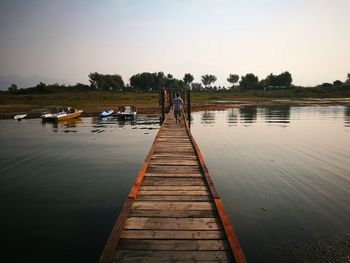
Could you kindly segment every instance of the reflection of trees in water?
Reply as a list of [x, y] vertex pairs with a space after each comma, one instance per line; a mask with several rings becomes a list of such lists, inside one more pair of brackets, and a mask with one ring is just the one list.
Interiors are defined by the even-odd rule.
[[262, 111], [262, 115], [265, 119], [265, 122], [270, 123], [290, 123], [290, 106], [288, 105], [275, 105], [271, 106], [266, 106], [262, 108], [263, 112]]
[[203, 113], [202, 111], [201, 122], [203, 124], [211, 124], [215, 123], [215, 112], [213, 111], [204, 111]]
[[345, 127], [350, 127], [350, 106], [346, 106], [344, 110], [344, 123]]
[[240, 117], [240, 121], [244, 123], [255, 123], [257, 118], [257, 106], [244, 106], [239, 108]]
[[238, 116], [239, 114], [238, 109], [229, 109], [228, 112], [228, 117], [227, 115], [228, 122], [229, 124], [233, 124], [229, 126], [235, 126], [238, 122]]

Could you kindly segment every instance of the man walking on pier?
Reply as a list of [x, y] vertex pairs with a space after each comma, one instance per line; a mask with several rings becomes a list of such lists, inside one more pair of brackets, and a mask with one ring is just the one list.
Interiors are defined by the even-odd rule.
[[176, 96], [177, 97], [173, 99], [173, 104], [174, 114], [176, 121], [176, 123], [181, 123], [180, 117], [181, 117], [182, 108], [184, 104], [182, 98], [179, 97], [179, 93], [177, 91]]

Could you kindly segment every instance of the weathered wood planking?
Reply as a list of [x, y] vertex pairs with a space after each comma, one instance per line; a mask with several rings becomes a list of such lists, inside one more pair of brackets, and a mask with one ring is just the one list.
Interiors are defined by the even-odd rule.
[[184, 118], [181, 124], [176, 124], [171, 110], [166, 118], [157, 135], [150, 151], [137, 177], [100, 258], [100, 263], [113, 262], [245, 262], [245, 258], [214, 185], [210, 177], [199, 149], [190, 132]]

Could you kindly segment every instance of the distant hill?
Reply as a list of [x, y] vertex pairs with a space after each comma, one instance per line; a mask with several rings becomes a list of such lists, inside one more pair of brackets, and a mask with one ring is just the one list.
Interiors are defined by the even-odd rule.
[[7, 76], [0, 76], [0, 90], [7, 90], [10, 85], [12, 84], [16, 84], [18, 88], [26, 88], [34, 86], [41, 82], [48, 84], [52, 84], [57, 83], [61, 84], [65, 83], [66, 84], [70, 84], [70, 82], [60, 79], [58, 79], [34, 75], [28, 77], [24, 77], [17, 75], [9, 75]]

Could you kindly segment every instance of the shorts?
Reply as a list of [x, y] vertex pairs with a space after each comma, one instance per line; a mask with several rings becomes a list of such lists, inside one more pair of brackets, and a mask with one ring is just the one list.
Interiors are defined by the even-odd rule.
[[175, 117], [178, 116], [180, 117], [181, 115], [181, 110], [177, 109], [174, 110], [174, 115]]

